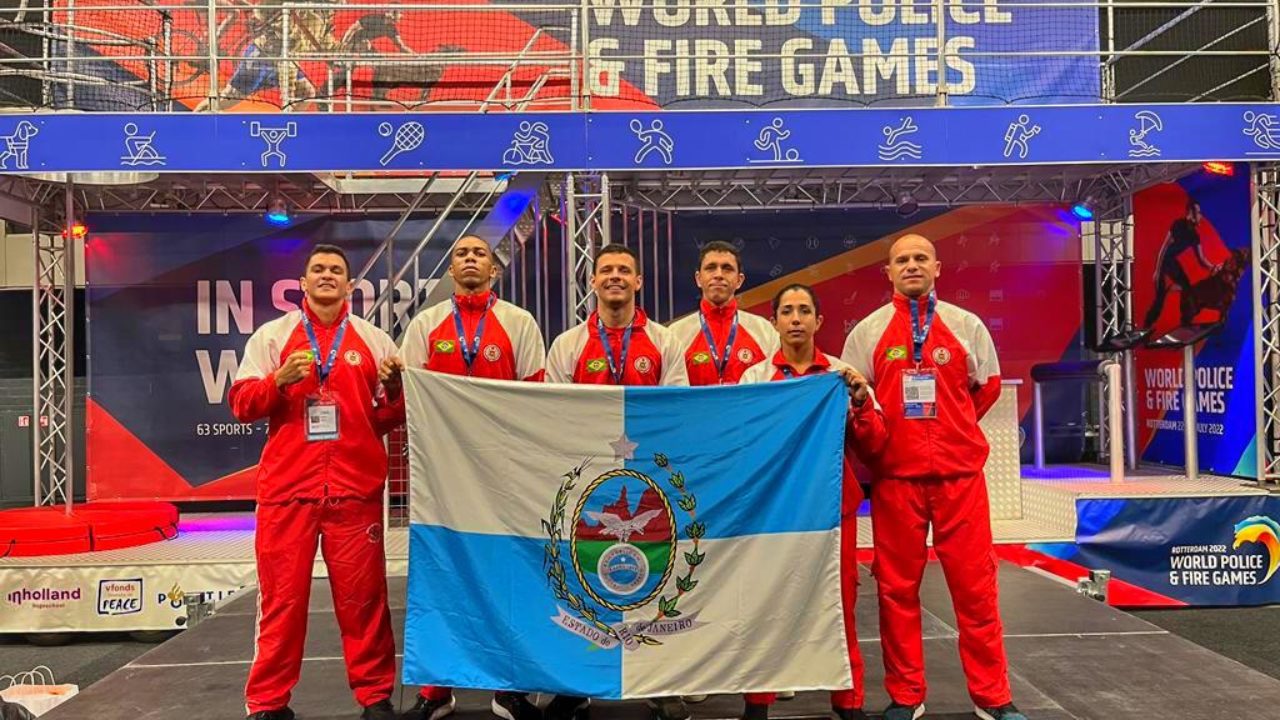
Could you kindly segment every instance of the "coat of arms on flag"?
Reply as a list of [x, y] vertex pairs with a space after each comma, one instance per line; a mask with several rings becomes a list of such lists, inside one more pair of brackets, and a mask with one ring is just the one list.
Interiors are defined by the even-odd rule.
[[837, 376], [756, 385], [703, 388], [638, 388], [499, 382], [411, 370], [405, 375], [411, 474], [410, 560], [404, 651], [404, 683], [571, 694], [608, 699], [730, 692], [848, 688], [851, 682], [841, 606], [839, 552], [841, 468], [848, 391]]
[[[611, 470], [594, 479], [581, 493], [568, 520], [570, 556], [567, 563], [560, 557], [568, 502], [582, 481], [582, 465], [566, 474], [549, 517], [543, 524], [548, 536], [545, 554], [548, 582], [556, 599], [566, 604], [555, 620], [562, 627], [605, 649], [621, 645], [630, 650], [662, 644], [661, 637], [689, 631], [698, 626], [696, 610], [691, 615], [680, 609], [681, 599], [699, 584], [694, 575], [707, 556], [699, 547], [707, 528], [695, 518], [697, 501], [682, 473], [671, 468], [668, 457], [656, 454], [654, 463], [667, 474], [667, 482], [677, 495], [676, 506], [690, 518], [681, 528], [666, 492], [651, 477], [630, 469]], [[600, 610], [633, 611], [656, 604], [651, 619], [609, 625], [600, 620]], [[570, 564], [585, 595], [575, 594], [566, 581], [566, 564]], [[686, 537], [686, 549], [681, 551], [680, 535]], [[633, 509], [628, 494], [639, 499]]]

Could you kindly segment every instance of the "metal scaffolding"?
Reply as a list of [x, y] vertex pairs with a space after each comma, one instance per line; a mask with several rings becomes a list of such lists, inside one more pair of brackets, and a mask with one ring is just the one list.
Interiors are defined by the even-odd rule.
[[571, 327], [586, 320], [594, 308], [594, 295], [590, 284], [596, 251], [611, 242], [611, 225], [610, 182], [606, 173], [596, 174], [566, 174], [562, 187], [561, 199], [564, 228], [564, 260], [566, 291], [565, 327]]
[[[1097, 290], [1096, 321], [1097, 343], [1133, 330], [1132, 283], [1133, 233], [1132, 196], [1127, 194], [1117, 198], [1114, 204], [1097, 213], [1092, 229], [1095, 252], [1095, 282]], [[1136, 438], [1136, 408], [1134, 400], [1135, 366], [1133, 351], [1118, 352], [1124, 391], [1122, 396], [1125, 462], [1130, 469], [1137, 467]], [[1110, 388], [1105, 383], [1098, 402], [1100, 453], [1109, 459], [1114, 444], [1110, 429], [1109, 407], [1105, 399]]]
[[652, 319], [664, 323], [669, 322], [675, 318], [673, 271], [675, 214], [668, 210], [615, 202], [620, 217], [621, 243], [635, 249], [640, 258], [640, 267], [644, 281], [637, 298], [639, 304]]
[[1257, 477], [1260, 484], [1273, 487], [1280, 486], [1280, 188], [1280, 165], [1271, 164], [1256, 167], [1253, 179], [1255, 194], [1252, 210], [1253, 218], [1253, 279], [1256, 422]]
[[[406, 0], [385, 3], [204, 0], [162, 0], [140, 4], [62, 0], [25, 0], [0, 19], [0, 43], [9, 48], [0, 61], [0, 73], [15, 89], [0, 94], [0, 105], [99, 111], [229, 110], [241, 103], [270, 103], [288, 111], [347, 112], [425, 107], [472, 110], [483, 104], [544, 110], [590, 109], [626, 96], [625, 84], [641, 85], [643, 55], [610, 37], [607, 30], [612, 11], [587, 0], [455, 5]], [[1009, 42], [965, 47], [963, 25], [935, 22], [931, 48], [914, 52], [934, 68], [969, 62], [1085, 59], [1096, 68], [1096, 77], [1080, 87], [1045, 88], [1030, 78], [1010, 77], [1010, 88], [991, 100], [1010, 104], [1062, 94], [1103, 102], [1146, 100], [1185, 101], [1257, 98], [1280, 89], [1278, 0], [1171, 0], [1159, 3], [1106, 0], [1064, 4], [1008, 0], [1001, 8], [1026, 18]], [[339, 29], [341, 15], [381, 15], [397, 12], [397, 47], [389, 53]], [[944, 72], [936, 82], [924, 82], [909, 92], [912, 99], [943, 107], [974, 92]], [[729, 47], [720, 39], [690, 46], [678, 45], [662, 57], [673, 64], [712, 64]], [[1055, 16], [1066, 10], [1099, 17], [1097, 43], [1051, 31]], [[976, 14], [992, 7], [984, 0], [920, 0], [942, 16], [947, 4], [953, 14]], [[762, 63], [820, 60], [821, 55], [794, 55], [767, 45], [750, 55]], [[850, 43], [849, 61], [858, 66], [882, 56], [880, 50]], [[486, 38], [484, 51], [469, 52], [454, 42], [439, 42], [450, 35]], [[791, 97], [775, 89], [747, 100], [765, 106]], [[798, 0], [787, 7], [827, 13], [832, 8], [818, 0]], [[246, 67], [274, 73], [271, 82], [245, 82]], [[682, 98], [720, 99], [726, 90], [706, 87]], [[855, 104], [875, 102], [855, 91], [839, 99]], [[854, 33], [852, 21], [836, 20], [837, 31]], [[508, 22], [513, 13], [522, 18], [519, 26]], [[638, 11], [653, 3], [629, 4]]]
[[33, 285], [33, 382], [34, 416], [32, 424], [35, 504], [39, 506], [63, 504], [70, 514], [74, 500], [73, 442], [74, 432], [74, 362], [75, 226], [74, 183], [67, 182], [61, 231], [44, 232], [38, 212], [33, 225], [33, 238], [35, 277]]

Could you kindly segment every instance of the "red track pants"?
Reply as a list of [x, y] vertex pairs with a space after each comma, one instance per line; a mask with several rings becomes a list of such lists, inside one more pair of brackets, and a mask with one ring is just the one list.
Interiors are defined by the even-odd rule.
[[392, 696], [395, 671], [395, 650], [387, 592], [381, 502], [341, 499], [321, 501], [297, 501], [276, 505], [260, 505], [257, 510], [256, 554], [259, 586], [259, 600], [254, 657], [246, 689], [247, 713], [286, 707], [299, 677], [303, 658], [313, 564], [319, 543], [328, 571], [350, 684], [359, 705], [367, 706]]
[[[858, 581], [856, 511], [858, 503], [855, 502], [849, 515], [842, 520], [841, 531], [841, 585], [843, 612], [849, 658], [854, 688], [847, 690], [838, 690], [831, 693], [832, 707], [846, 709], [861, 709], [864, 703], [864, 665], [857, 640], [855, 609]], [[744, 697], [747, 703], [771, 705], [776, 701], [776, 693], [746, 693]]]
[[997, 598], [997, 560], [994, 552], [985, 477], [980, 473], [976, 476], [947, 480], [877, 479], [872, 485], [872, 508], [875, 554], [872, 573], [877, 580], [886, 690], [893, 701], [905, 705], [918, 705], [925, 701], [926, 689], [919, 590], [927, 559], [926, 535], [932, 523], [934, 549], [940, 561], [955, 610], [959, 636], [959, 651], [971, 698], [979, 707], [997, 707], [1012, 701]]

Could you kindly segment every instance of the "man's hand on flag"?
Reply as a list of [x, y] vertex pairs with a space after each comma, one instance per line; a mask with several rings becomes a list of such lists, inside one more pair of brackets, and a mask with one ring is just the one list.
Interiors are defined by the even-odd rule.
[[401, 377], [405, 366], [402, 360], [397, 357], [393, 356], [383, 360], [380, 365], [379, 370], [379, 379], [388, 392], [394, 393], [400, 390], [401, 386]]

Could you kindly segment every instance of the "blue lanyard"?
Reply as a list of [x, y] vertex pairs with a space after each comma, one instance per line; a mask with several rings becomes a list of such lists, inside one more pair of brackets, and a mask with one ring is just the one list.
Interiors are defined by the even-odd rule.
[[699, 316], [703, 334], [711, 353], [713, 363], [717, 371], [718, 377], [722, 380], [735, 341], [738, 328], [738, 316], [735, 311], [723, 353], [718, 353], [708, 324], [705, 315], [699, 309]]
[[928, 303], [925, 321], [920, 325], [919, 310], [920, 299], [908, 299], [911, 315], [914, 360], [917, 366], [921, 364], [923, 357], [923, 348], [930, 332], [935, 313], [936, 301], [936, 295], [931, 292], [928, 298]]
[[598, 336], [604, 348], [609, 369], [615, 384], [621, 386], [629, 351], [632, 331], [634, 326], [634, 317], [623, 334], [620, 361], [616, 365], [613, 355], [607, 332], [602, 320], [597, 316], [597, 328]]
[[465, 332], [460, 309], [457, 302], [456, 297], [451, 297], [454, 323], [460, 349], [465, 364], [470, 375], [473, 363], [479, 352], [481, 340], [486, 321], [489, 311], [496, 302], [497, 297], [491, 294], [489, 300], [477, 323], [473, 341], [469, 346], [465, 338]]
[[302, 313], [303, 324], [310, 343], [311, 348], [319, 365], [318, 378], [320, 384], [324, 385], [334, 366], [350, 317], [349, 312], [345, 315], [334, 336], [330, 351], [324, 362], [320, 364], [321, 351], [317, 336], [305, 308]]

